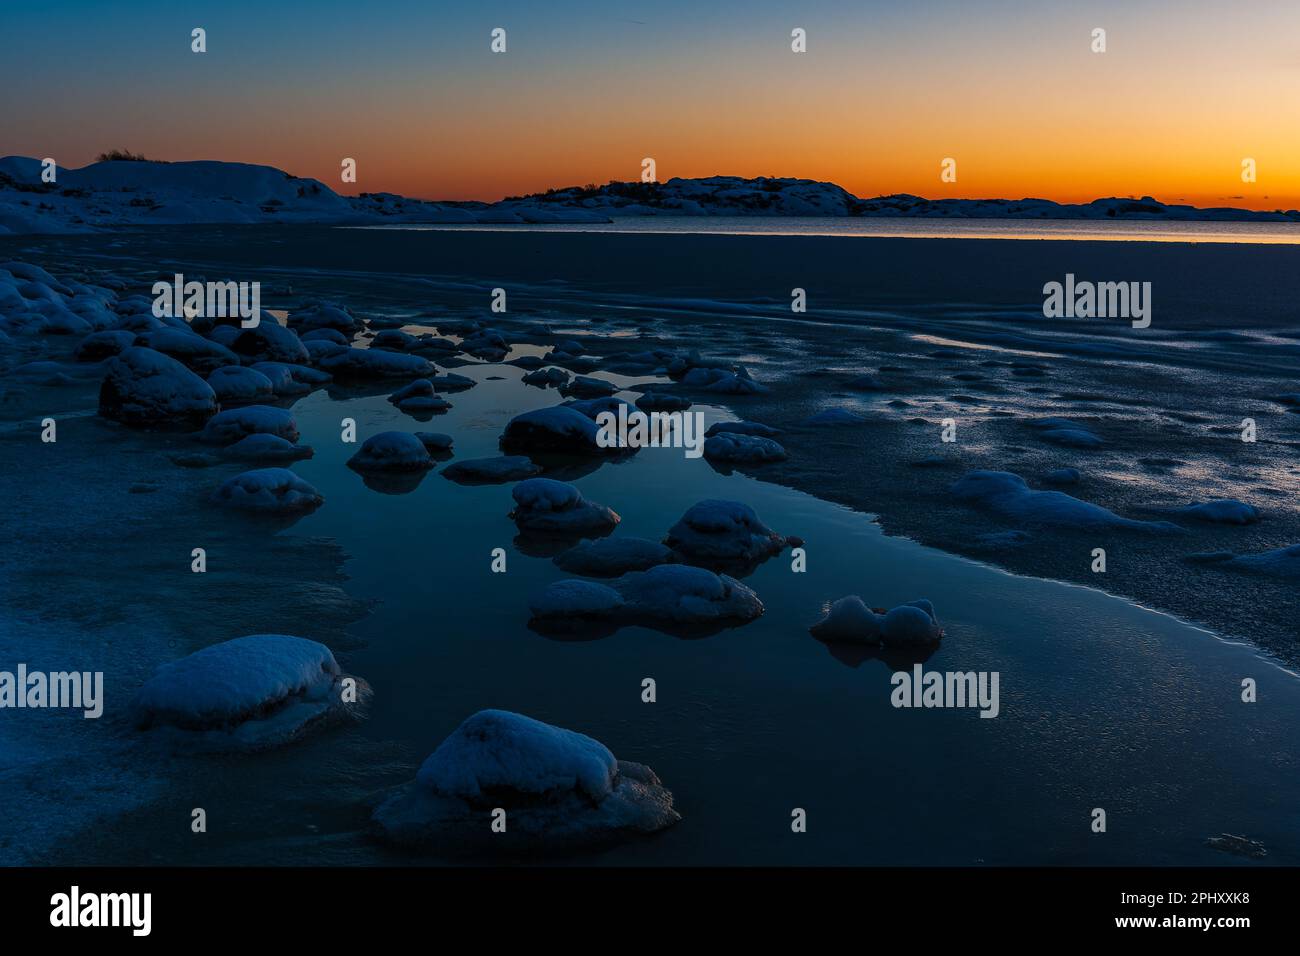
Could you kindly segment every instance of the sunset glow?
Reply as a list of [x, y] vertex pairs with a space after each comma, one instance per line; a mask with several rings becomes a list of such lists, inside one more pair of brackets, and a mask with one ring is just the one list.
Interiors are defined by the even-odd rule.
[[[427, 198], [492, 200], [558, 186], [638, 178], [642, 157], [655, 157], [660, 179], [720, 174], [790, 176], [834, 181], [862, 197], [905, 191], [928, 197], [1042, 197], [1071, 203], [1103, 196], [1151, 195], [1167, 202], [1287, 209], [1300, 206], [1300, 134], [1294, 112], [1300, 97], [1300, 8], [1290, 3], [1097, 3], [1083, 9], [1003, 3], [930, 3], [917, 10], [879, 3], [818, 3], [798, 11], [779, 4], [491, 4], [473, 12], [440, 10], [438, 3], [236, 3], [213, 6], [56, 2], [13, 9], [0, 72], [17, 95], [7, 98], [1, 153], [51, 157], [73, 168], [116, 146], [168, 160], [215, 159], [275, 165], [346, 192], [391, 191]], [[208, 30], [209, 54], [191, 56], [187, 34], [197, 24]], [[509, 30], [509, 54], [491, 54], [488, 33], [498, 25]], [[359, 183], [338, 182], [341, 158], [357, 158]], [[808, 54], [790, 54], [790, 30], [807, 29]], [[958, 182], [939, 182], [942, 158], [957, 160]], [[1108, 51], [1091, 53], [1090, 33], [1106, 28]], [[1257, 161], [1258, 182], [1241, 181], [1244, 158]], [[255, 6], [263, 28], [251, 34], [243, 24]]]

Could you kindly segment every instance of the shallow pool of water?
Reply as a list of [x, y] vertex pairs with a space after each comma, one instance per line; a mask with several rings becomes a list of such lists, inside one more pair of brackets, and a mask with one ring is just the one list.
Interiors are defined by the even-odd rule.
[[[251, 863], [423, 862], [381, 848], [366, 837], [367, 807], [384, 788], [409, 780], [421, 760], [466, 716], [487, 707], [513, 710], [597, 737], [619, 757], [649, 764], [673, 792], [684, 820], [666, 833], [575, 860], [643, 864], [1227, 864], [1246, 861], [1206, 847], [1205, 838], [1231, 831], [1269, 846], [1268, 862], [1293, 863], [1298, 811], [1294, 730], [1300, 715], [1300, 681], [1245, 648], [1099, 591], [1020, 577], [884, 535], [868, 516], [771, 484], [719, 471], [677, 449], [648, 449], [574, 479], [587, 498], [612, 506], [624, 519], [613, 534], [659, 539], [690, 505], [705, 497], [744, 500], [775, 530], [805, 538], [807, 571], [794, 572], [788, 550], [745, 578], [766, 603], [767, 614], [748, 625], [695, 640], [632, 627], [595, 641], [554, 640], [528, 629], [528, 596], [566, 573], [515, 548], [510, 485], [461, 486], [432, 471], [408, 494], [377, 493], [344, 464], [357, 448], [340, 440], [340, 419], [355, 418], [359, 439], [389, 429], [451, 432], [457, 459], [495, 455], [499, 433], [515, 413], [558, 402], [557, 393], [523, 386], [515, 366], [477, 365], [455, 369], [481, 384], [450, 396], [452, 411], [418, 423], [377, 395], [316, 392], [293, 408], [303, 439], [316, 454], [294, 468], [325, 495], [326, 505], [284, 533], [336, 538], [348, 554], [349, 591], [377, 603], [355, 630], [361, 646], [339, 653], [346, 669], [367, 678], [376, 692], [369, 720], [263, 755], [177, 760], [176, 793], [101, 837], [114, 862]], [[849, 593], [884, 607], [919, 598], [932, 599], [948, 633], [925, 670], [997, 672], [1000, 714], [987, 720], [975, 709], [895, 709], [889, 662], [829, 649], [806, 632], [825, 604]], [[200, 804], [209, 811], [209, 832], [200, 839], [159, 819]], [[1257, 680], [1259, 703], [1242, 702], [1241, 681]], [[491, 552], [506, 549], [507, 573], [492, 573]], [[657, 702], [642, 703], [642, 680], [656, 680]], [[790, 829], [796, 807], [807, 811], [807, 833]], [[1092, 832], [1096, 808], [1106, 811], [1107, 832]], [[721, 409], [697, 406], [712, 421], [728, 416]]]

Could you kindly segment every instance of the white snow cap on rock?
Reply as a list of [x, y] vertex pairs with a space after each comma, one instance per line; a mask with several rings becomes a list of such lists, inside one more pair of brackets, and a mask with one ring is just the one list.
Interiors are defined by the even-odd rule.
[[599, 802], [611, 792], [618, 762], [603, 744], [580, 733], [555, 727], [522, 715], [499, 710], [483, 710], [464, 721], [424, 762], [415, 777], [418, 784], [439, 793], [470, 799], [482, 798], [484, 792], [505, 789], [521, 794], [541, 795], [553, 791], [578, 791]]
[[434, 466], [429, 453], [422, 441], [414, 434], [396, 431], [389, 431], [370, 436], [347, 462], [348, 466], [358, 471], [425, 471]]
[[294, 636], [265, 634], [242, 637], [207, 647], [188, 656], [164, 665], [141, 688], [131, 704], [132, 717], [139, 728], [162, 726], [198, 735], [197, 743], [251, 749], [283, 743], [323, 720], [346, 716], [369, 697], [369, 688], [356, 678], [356, 700], [348, 700], [341, 687], [344, 676], [331, 651], [320, 643]]
[[743, 624], [764, 614], [763, 604], [753, 591], [733, 578], [690, 565], [662, 564], [640, 571], [629, 572], [605, 584], [590, 581], [566, 580], [553, 583], [530, 599], [530, 610], [534, 620], [559, 625], [603, 621], [618, 625], [644, 625], [670, 631], [691, 631]]
[[786, 545], [786, 538], [774, 532], [760, 520], [752, 508], [740, 502], [721, 500], [704, 500], [693, 505], [669, 531], [663, 543], [691, 561], [753, 563], [778, 553]]
[[212, 495], [215, 502], [248, 511], [288, 514], [312, 510], [324, 502], [323, 496], [311, 485], [288, 469], [280, 468], [265, 468], [245, 472], [228, 480]]
[[895, 647], [922, 647], [934, 644], [941, 640], [943, 633], [932, 604], [927, 600], [920, 600], [897, 606], [887, 612], [880, 612], [870, 608], [858, 595], [851, 595], [834, 601], [823, 619], [810, 627], [810, 632], [820, 640], [830, 643], [846, 643]]
[[950, 492], [956, 500], [981, 505], [1008, 517], [1029, 522], [1071, 528], [1087, 528], [1110, 527], [1159, 532], [1176, 532], [1182, 529], [1168, 522], [1149, 522], [1123, 518], [1102, 507], [1078, 499], [1059, 491], [1032, 491], [1021, 476], [1006, 472], [976, 470], [965, 475], [950, 486]]
[[104, 417], [134, 425], [167, 424], [201, 425], [217, 411], [217, 399], [213, 390], [202, 378], [174, 359], [149, 348], [131, 347], [109, 360], [99, 396], [99, 413]]
[[[484, 710], [468, 718], [425, 760], [413, 782], [398, 789], [374, 811], [373, 820], [381, 838], [409, 848], [456, 852], [468, 849], [480, 854], [525, 847], [542, 850], [567, 849], [604, 844], [660, 830], [681, 819], [672, 806], [672, 797], [649, 767], [615, 758], [605, 745], [585, 735], [503, 710]], [[487, 824], [489, 810], [504, 809], [506, 829], [494, 833]]]
[[619, 522], [620, 518], [612, 509], [585, 499], [577, 487], [567, 483], [545, 478], [529, 478], [516, 485], [511, 492], [517, 506], [511, 515], [521, 530], [545, 533], [570, 534], [607, 531]]
[[212, 444], [229, 445], [251, 434], [272, 434], [291, 442], [296, 442], [299, 436], [295, 420], [289, 411], [278, 407], [262, 405], [249, 405], [220, 412], [208, 421], [199, 437], [202, 441]]

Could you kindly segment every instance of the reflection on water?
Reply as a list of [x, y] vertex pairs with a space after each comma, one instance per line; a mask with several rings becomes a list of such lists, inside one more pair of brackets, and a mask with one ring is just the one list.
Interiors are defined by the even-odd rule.
[[[104, 834], [113, 862], [253, 863], [410, 862], [366, 838], [367, 807], [381, 789], [410, 780], [418, 764], [467, 715], [484, 708], [505, 708], [590, 734], [621, 758], [650, 764], [674, 793], [684, 821], [654, 838], [577, 859], [612, 864], [785, 864], [1238, 863], [1203, 844], [1207, 837], [1230, 831], [1263, 841], [1275, 863], [1300, 863], [1293, 839], [1297, 780], [1293, 730], [1300, 720], [1300, 682], [1237, 645], [1097, 591], [1011, 575], [882, 534], [866, 515], [739, 475], [726, 476], [675, 449], [646, 449], [574, 477], [586, 498], [613, 507], [623, 518], [613, 535], [659, 539], [690, 505], [703, 498], [741, 499], [776, 531], [805, 539], [807, 572], [794, 573], [788, 552], [764, 562], [744, 579], [766, 603], [766, 615], [747, 625], [689, 641], [638, 626], [559, 641], [528, 628], [528, 596], [564, 575], [546, 555], [517, 547], [509, 484], [463, 486], [433, 471], [402, 493], [372, 488], [344, 464], [356, 447], [339, 442], [340, 418], [356, 418], [358, 439], [389, 429], [420, 429], [379, 394], [314, 393], [293, 409], [303, 437], [316, 456], [293, 466], [327, 501], [290, 533], [336, 539], [348, 554], [349, 591], [376, 605], [352, 631], [364, 644], [340, 652], [344, 668], [367, 679], [376, 692], [369, 720], [269, 754], [184, 762], [177, 794]], [[948, 635], [924, 663], [928, 671], [986, 671], [1000, 674], [1000, 716], [983, 720], [974, 709], [894, 709], [890, 673], [914, 663], [820, 643], [806, 631], [828, 602], [849, 593], [882, 608], [925, 597], [933, 601]], [[490, 457], [510, 416], [557, 401], [556, 393], [523, 386], [512, 366], [461, 367], [481, 384], [457, 394], [436, 427], [455, 436], [455, 459]], [[201, 842], [157, 820], [177, 806], [204, 806], [218, 822]], [[1242, 676], [1255, 677], [1266, 705], [1244, 705], [1239, 696]], [[1111, 832], [1091, 833], [1092, 808], [1106, 808]], [[791, 810], [808, 811], [807, 833], [790, 832]], [[507, 551], [507, 573], [491, 573], [492, 550]], [[657, 681], [657, 703], [641, 702], [641, 681]]]
[[951, 238], [1197, 242], [1288, 244], [1300, 243], [1300, 223], [1148, 221], [861, 218], [798, 217], [649, 217], [620, 218], [608, 223], [503, 225], [499, 224], [402, 224], [346, 228], [451, 231], [506, 231], [583, 232], [925, 238]]

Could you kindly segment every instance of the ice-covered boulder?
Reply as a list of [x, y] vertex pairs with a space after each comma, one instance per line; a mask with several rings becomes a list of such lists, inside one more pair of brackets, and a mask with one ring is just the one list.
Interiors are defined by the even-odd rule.
[[344, 307], [331, 303], [317, 303], [307, 308], [291, 313], [288, 320], [290, 325], [301, 334], [321, 329], [330, 329], [345, 335], [350, 335], [363, 329], [364, 323], [350, 314]]
[[279, 397], [287, 397], [303, 395], [332, 381], [332, 376], [325, 372], [303, 365], [278, 362], [265, 361], [252, 364], [251, 368], [263, 375], [270, 381], [274, 394]]
[[1199, 563], [1217, 564], [1228, 569], [1289, 580], [1300, 579], [1300, 544], [1258, 553], [1238, 554], [1228, 551], [1192, 554], [1187, 556], [1186, 560]]
[[347, 348], [321, 355], [314, 354], [316, 366], [338, 378], [365, 379], [378, 379], [398, 377], [427, 377], [435, 371], [434, 366], [425, 359], [415, 355], [375, 349]]
[[628, 573], [613, 581], [612, 586], [624, 599], [623, 613], [634, 621], [674, 628], [694, 628], [743, 623], [761, 616], [765, 609], [754, 591], [730, 577], [689, 565], [663, 564], [641, 571]]
[[690, 565], [660, 564], [641, 571], [628, 572], [604, 584], [589, 581], [569, 580], [552, 583], [528, 601], [533, 621], [544, 628], [568, 628], [599, 624], [613, 626], [648, 626], [671, 633], [696, 634], [747, 623], [763, 614], [764, 608], [754, 591], [732, 578]]
[[350, 343], [350, 337], [333, 328], [316, 328], [301, 334], [300, 339], [304, 344], [311, 341], [322, 341], [336, 344], [342, 347], [348, 347]]
[[221, 403], [228, 404], [243, 402], [253, 402], [273, 398], [272, 382], [264, 375], [254, 369], [242, 366], [226, 366], [215, 370], [207, 376], [207, 381]]
[[756, 422], [744, 421], [734, 421], [732, 422], [718, 422], [710, 426], [705, 433], [705, 438], [710, 438], [720, 434], [733, 433], [770, 438], [780, 434], [780, 429]]
[[[450, 852], [534, 849], [568, 849], [616, 842], [669, 827], [681, 818], [672, 807], [672, 796], [648, 767], [616, 759], [604, 745], [587, 736], [506, 711], [486, 710], [469, 717], [425, 760], [412, 783], [399, 788], [373, 812], [373, 822], [384, 840], [413, 849]], [[505, 832], [494, 832], [493, 822], [504, 811]]]
[[310, 357], [308, 351], [294, 331], [281, 325], [269, 316], [264, 316], [258, 325], [252, 328], [241, 330], [230, 346], [231, 350], [253, 362], [277, 362], [293, 365], [307, 362]]
[[462, 484], [493, 484], [520, 481], [540, 474], [542, 469], [526, 456], [498, 456], [496, 457], [461, 460], [447, 466], [441, 471], [444, 477]]
[[440, 413], [448, 410], [453, 406], [437, 394], [432, 382], [427, 377], [416, 380], [389, 396], [389, 401], [405, 412], [417, 414], [422, 412], [429, 413]]
[[772, 439], [758, 436], [735, 433], [721, 433], [705, 440], [703, 453], [706, 458], [727, 463], [752, 464], [780, 461], [788, 457], [784, 447]]
[[898, 606], [885, 613], [881, 622], [881, 639], [886, 646], [899, 647], [920, 647], [938, 642], [943, 637], [943, 630], [929, 601], [922, 600]]
[[871, 608], [857, 595], [850, 595], [834, 601], [822, 619], [810, 627], [810, 632], [819, 639], [827, 642], [878, 645], [881, 640], [881, 622], [883, 615]]
[[134, 333], [122, 330], [105, 330], [92, 333], [86, 336], [77, 347], [74, 356], [79, 361], [89, 362], [100, 361], [118, 354], [133, 346], [136, 337]]
[[810, 633], [824, 642], [869, 645], [883, 645], [892, 648], [922, 648], [938, 643], [944, 636], [931, 602], [920, 600], [895, 607], [887, 612], [869, 607], [858, 595], [851, 595], [834, 601], [821, 621], [810, 627]]
[[414, 434], [396, 431], [388, 431], [374, 435], [367, 439], [347, 463], [350, 468], [363, 472], [423, 472], [434, 466], [426, 447]]
[[324, 502], [323, 496], [312, 486], [289, 470], [282, 468], [265, 468], [245, 472], [228, 480], [219, 487], [212, 497], [216, 503], [243, 510], [272, 514], [294, 514], [313, 510]]
[[295, 444], [276, 435], [264, 433], [255, 433], [247, 436], [222, 450], [223, 455], [232, 459], [246, 461], [289, 463], [298, 460], [312, 458], [314, 453], [312, 447]]
[[173, 358], [151, 349], [131, 347], [109, 360], [99, 396], [99, 415], [133, 425], [173, 424], [194, 427], [201, 425], [217, 412], [217, 398], [211, 387], [200, 377]]
[[511, 489], [516, 505], [510, 516], [522, 531], [544, 534], [567, 535], [607, 534], [621, 519], [612, 509], [585, 499], [578, 488], [570, 484], [545, 478], [528, 478]]
[[445, 373], [428, 378], [435, 390], [439, 392], [451, 392], [462, 391], [473, 387], [479, 383], [473, 378], [452, 373]]
[[601, 540], [581, 543], [554, 557], [554, 563], [566, 572], [595, 577], [618, 577], [628, 572], [646, 570], [657, 565], [674, 562], [675, 557], [672, 551], [661, 543], [637, 537], [612, 537]]
[[294, 418], [288, 410], [268, 405], [250, 405], [225, 410], [210, 418], [199, 437], [203, 441], [210, 444], [229, 445], [251, 434], [269, 434], [278, 436], [290, 442], [296, 442], [299, 436]]
[[1078, 499], [1059, 491], [1032, 491], [1020, 476], [1012, 473], [980, 470], [968, 473], [950, 486], [950, 492], [955, 500], [982, 506], [1010, 518], [1027, 522], [1067, 528], [1100, 528], [1105, 527], [1158, 532], [1177, 532], [1179, 527], [1168, 522], [1149, 522], [1123, 518], [1102, 507]]
[[561, 394], [581, 399], [596, 398], [611, 396], [618, 391], [618, 387], [612, 383], [602, 379], [579, 375], [563, 385], [560, 389]]
[[600, 454], [618, 450], [601, 448], [597, 442], [598, 430], [594, 421], [578, 411], [564, 406], [552, 406], [523, 413], [513, 418], [507, 425], [500, 442], [503, 450], [523, 452], [562, 452], [584, 454]]
[[1173, 509], [1170, 513], [1210, 523], [1221, 523], [1245, 525], [1257, 522], [1261, 516], [1259, 510], [1254, 506], [1236, 499], [1217, 499], [1200, 503], [1194, 503], [1181, 508]]
[[686, 561], [711, 566], [746, 566], [756, 564], [782, 550], [787, 540], [765, 525], [750, 506], [739, 502], [723, 500], [704, 500], [693, 505], [669, 531], [664, 543]]
[[259, 750], [285, 744], [327, 724], [359, 716], [371, 693], [366, 682], [343, 673], [329, 648], [314, 641], [287, 635], [263, 634], [243, 637], [210, 646], [188, 656], [163, 665], [139, 690], [131, 705], [131, 715], [138, 729], [164, 731], [175, 741], [200, 750]]
[[659, 411], [682, 411], [690, 408], [692, 404], [690, 400], [682, 396], [667, 392], [650, 390], [643, 393], [635, 402], [636, 407], [646, 412]]
[[424, 432], [415, 432], [416, 436], [424, 445], [431, 455], [450, 455], [454, 442], [453, 436], [444, 433]]
[[522, 383], [540, 388], [553, 387], [558, 388], [565, 385], [569, 380], [570, 376], [568, 372], [558, 367], [551, 366], [537, 369], [525, 374], [522, 378]]
[[174, 358], [198, 374], [207, 375], [221, 367], [240, 364], [239, 357], [232, 351], [191, 331], [172, 328], [163, 328], [139, 336], [136, 341], [137, 345], [150, 348]]

